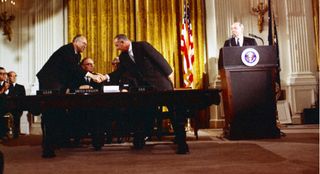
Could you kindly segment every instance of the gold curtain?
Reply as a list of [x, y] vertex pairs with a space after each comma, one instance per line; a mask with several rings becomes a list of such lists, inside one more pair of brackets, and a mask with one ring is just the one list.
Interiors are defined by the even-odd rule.
[[[158, 50], [162, 53], [174, 70], [175, 74], [175, 86], [180, 88], [181, 68], [181, 56], [179, 47], [180, 41], [180, 37], [183, 9], [183, 0], [175, 1], [177, 0], [68, 0], [68, 38], [70, 42], [76, 34], [82, 34], [86, 36], [88, 40], [88, 46], [82, 57], [91, 57], [95, 60], [96, 71], [102, 73], [107, 73], [111, 71], [111, 60], [119, 54], [115, 49], [113, 45], [113, 40], [114, 36], [121, 33], [125, 34], [132, 40], [140, 41], [143, 40], [149, 42]], [[191, 18], [193, 29], [193, 34], [195, 54], [194, 71], [194, 76], [195, 88], [202, 88], [202, 75], [204, 70], [205, 50], [204, 21], [203, 14], [205, 13], [203, 0], [190, 1], [191, 11]]]

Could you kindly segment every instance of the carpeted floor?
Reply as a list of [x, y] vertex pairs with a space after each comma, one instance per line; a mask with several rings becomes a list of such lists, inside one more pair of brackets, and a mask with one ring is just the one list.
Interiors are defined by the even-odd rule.
[[188, 143], [190, 147], [190, 153], [186, 155], [175, 155], [175, 147], [170, 138], [166, 138], [162, 141], [156, 141], [148, 142], [146, 146], [143, 150], [133, 150], [131, 143], [105, 145], [101, 151], [95, 152], [86, 142], [82, 148], [64, 148], [57, 150], [57, 157], [52, 159], [41, 159], [41, 136], [23, 136], [16, 140], [10, 140], [2, 143], [0, 147], [5, 156], [5, 174], [71, 174], [75, 173], [79, 174], [86, 173], [102, 174], [106, 173], [110, 174], [114, 173], [147, 174], [181, 174], [206, 173], [229, 174], [301, 174], [315, 174], [319, 173], [319, 125], [314, 125], [303, 128], [291, 126], [282, 129], [286, 136], [276, 139], [264, 139], [244, 141], [231, 141], [220, 137], [221, 130], [208, 129], [200, 131], [198, 140], [191, 134], [188, 135]]

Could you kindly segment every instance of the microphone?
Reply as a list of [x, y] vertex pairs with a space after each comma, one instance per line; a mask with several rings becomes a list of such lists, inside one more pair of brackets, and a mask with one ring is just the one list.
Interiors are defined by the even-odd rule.
[[231, 42], [232, 40], [235, 36], [233, 33], [231, 37], [229, 40], [229, 47], [233, 47], [232, 46]]
[[261, 41], [264, 46], [264, 40], [260, 37], [253, 34], [249, 33], [249, 36], [256, 38], [260, 40], [261, 40]]

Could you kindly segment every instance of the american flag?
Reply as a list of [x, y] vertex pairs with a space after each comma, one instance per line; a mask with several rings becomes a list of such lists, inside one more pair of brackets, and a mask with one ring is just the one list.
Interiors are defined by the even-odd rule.
[[192, 34], [192, 28], [190, 16], [190, 12], [189, 3], [185, 1], [184, 2], [184, 12], [182, 22], [181, 40], [181, 44], [180, 46], [182, 54], [183, 60], [183, 75], [184, 87], [192, 87], [193, 85], [193, 72], [194, 52], [194, 48]]

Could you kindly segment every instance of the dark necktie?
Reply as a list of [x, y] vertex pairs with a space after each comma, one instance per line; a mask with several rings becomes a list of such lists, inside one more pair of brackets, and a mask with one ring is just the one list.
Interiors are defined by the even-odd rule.
[[239, 38], [236, 38], [236, 45], [239, 46], [240, 46]]
[[85, 77], [86, 82], [89, 84], [90, 82], [90, 77]]
[[11, 84], [9, 88], [9, 95], [14, 95], [14, 86]]

